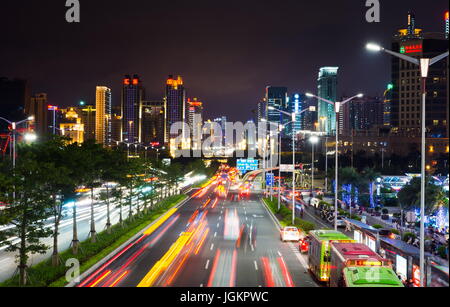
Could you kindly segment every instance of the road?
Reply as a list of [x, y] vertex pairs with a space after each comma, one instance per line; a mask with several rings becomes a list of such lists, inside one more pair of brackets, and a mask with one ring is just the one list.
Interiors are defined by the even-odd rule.
[[163, 222], [159, 225], [149, 227], [145, 232], [90, 275], [85, 277], [78, 285], [84, 287], [111, 287], [115, 286], [128, 287], [170, 286], [181, 287], [218, 287], [222, 286], [253, 287], [280, 286], [311, 287], [316, 286], [306, 269], [307, 258], [300, 254], [294, 243], [281, 243], [279, 235], [279, 230], [271, 216], [257, 195], [251, 195], [242, 199], [226, 185], [225, 195], [219, 195], [214, 184], [191, 194], [191, 198], [177, 209], [162, 218]]

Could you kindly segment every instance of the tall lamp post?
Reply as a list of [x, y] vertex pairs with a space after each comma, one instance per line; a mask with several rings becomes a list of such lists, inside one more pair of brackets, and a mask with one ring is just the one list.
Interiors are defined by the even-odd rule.
[[432, 65], [449, 56], [449, 51], [430, 59], [431, 58], [416, 58], [392, 51], [373, 43], [369, 43], [365, 46], [369, 51], [380, 52], [382, 51], [388, 54], [419, 66], [420, 67], [421, 79], [422, 108], [421, 115], [421, 187], [420, 210], [420, 268], [421, 272], [420, 277], [420, 286], [425, 288], [425, 262], [424, 258], [425, 252], [424, 244], [425, 230], [424, 224], [425, 216], [425, 192], [426, 170], [425, 166], [426, 162], [426, 87], [426, 81], [428, 77], [429, 67]]
[[363, 97], [363, 94], [359, 94], [345, 100], [341, 102], [335, 102], [322, 98], [310, 93], [307, 93], [306, 96], [315, 98], [321, 100], [334, 106], [335, 110], [336, 122], [336, 128], [335, 135], [336, 133], [335, 156], [335, 200], [334, 227], [336, 231], [337, 229], [338, 206], [338, 155], [339, 141], [338, 134], [339, 136], [338, 129], [339, 113], [340, 107], [344, 105], [348, 102], [354, 99]]
[[0, 119], [11, 125], [12, 135], [12, 157], [13, 169], [15, 168], [16, 160], [16, 129], [19, 125], [28, 121], [30, 121], [34, 120], [34, 116], [31, 116], [26, 119], [18, 122], [16, 122], [10, 121], [2, 117], [0, 117]]
[[[293, 165], [292, 176], [292, 225], [295, 225], [295, 208], [296, 210], [295, 201], [295, 137], [296, 135], [294, 127], [292, 129], [292, 167]], [[292, 117], [292, 123], [296, 122], [296, 116], [301, 114], [307, 111], [313, 112], [317, 111], [315, 106], [311, 106], [307, 109], [303, 110], [300, 112], [295, 112], [291, 113], [281, 110], [275, 108], [271, 106], [268, 106], [269, 110], [274, 110]]]

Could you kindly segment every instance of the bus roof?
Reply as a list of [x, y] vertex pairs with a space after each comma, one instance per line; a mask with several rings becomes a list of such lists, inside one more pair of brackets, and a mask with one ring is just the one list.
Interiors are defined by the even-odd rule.
[[333, 247], [340, 256], [347, 260], [350, 259], [368, 259], [368, 258], [380, 261], [384, 260], [384, 259], [364, 244], [360, 243], [333, 243]]
[[390, 268], [384, 267], [351, 267], [349, 268], [344, 268], [343, 272], [347, 283], [348, 287], [403, 287], [403, 285], [396, 275], [394, 271]]
[[320, 241], [342, 240], [353, 240], [342, 233], [338, 231], [332, 230], [313, 230], [315, 231], [310, 231], [310, 234]]

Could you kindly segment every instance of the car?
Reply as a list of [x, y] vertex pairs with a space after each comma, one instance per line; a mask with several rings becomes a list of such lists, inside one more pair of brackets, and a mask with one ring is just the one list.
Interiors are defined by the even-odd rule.
[[310, 237], [308, 236], [303, 237], [305, 238], [300, 239], [299, 244], [299, 249], [300, 253], [307, 253], [309, 248], [309, 243]]
[[285, 227], [281, 229], [280, 234], [281, 241], [285, 242], [290, 241], [298, 242], [300, 239], [300, 234], [299, 230], [295, 227], [289, 226], [290, 227]]
[[337, 219], [337, 227], [346, 227], [346, 223], [343, 217], [342, 216], [338, 216]]

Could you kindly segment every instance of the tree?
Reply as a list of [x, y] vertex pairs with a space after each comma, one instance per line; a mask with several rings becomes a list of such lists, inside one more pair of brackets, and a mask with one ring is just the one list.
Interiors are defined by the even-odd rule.
[[60, 263], [59, 259], [58, 246], [59, 227], [60, 222], [63, 217], [63, 210], [66, 198], [73, 196], [73, 192], [76, 186], [74, 170], [68, 162], [72, 157], [70, 149], [65, 144], [67, 139], [59, 137], [54, 137], [46, 142], [37, 144], [28, 148], [33, 150], [37, 156], [37, 161], [39, 161], [43, 169], [43, 180], [46, 190], [51, 194], [52, 208], [52, 212], [54, 220], [53, 239], [52, 265], [57, 267]]
[[94, 140], [87, 140], [79, 147], [80, 151], [83, 158], [80, 162], [79, 169], [82, 175], [82, 181], [86, 187], [90, 189], [91, 207], [90, 229], [90, 233], [91, 242], [95, 243], [97, 238], [95, 225], [94, 210], [94, 188], [98, 186], [100, 180], [101, 174], [100, 170], [103, 162], [104, 154], [104, 149], [100, 144], [96, 144]]
[[[401, 208], [404, 209], [409, 210], [413, 208], [420, 208], [421, 179], [419, 177], [414, 178], [399, 191], [397, 195]], [[432, 183], [431, 177], [426, 177], [425, 196], [425, 214], [429, 214], [434, 212], [439, 206], [442, 202], [443, 192], [441, 187], [437, 186]]]
[[[17, 162], [14, 171], [10, 167], [4, 172], [0, 172], [0, 201], [8, 204], [5, 209], [0, 212], [0, 224], [4, 225], [8, 224], [14, 226], [0, 231], [0, 246], [7, 246], [6, 251], [13, 252], [17, 252], [19, 276], [19, 281], [20, 285], [26, 285], [28, 279], [26, 274], [29, 255], [38, 253], [42, 254], [46, 252], [48, 248], [45, 244], [41, 242], [41, 239], [51, 236], [52, 230], [45, 227], [45, 222], [52, 214], [51, 208], [53, 204], [50, 193], [45, 190], [43, 180], [46, 176], [46, 170], [36, 158], [36, 154], [29, 150], [19, 150], [20, 158]], [[18, 237], [19, 243], [9, 239], [13, 237]]]

